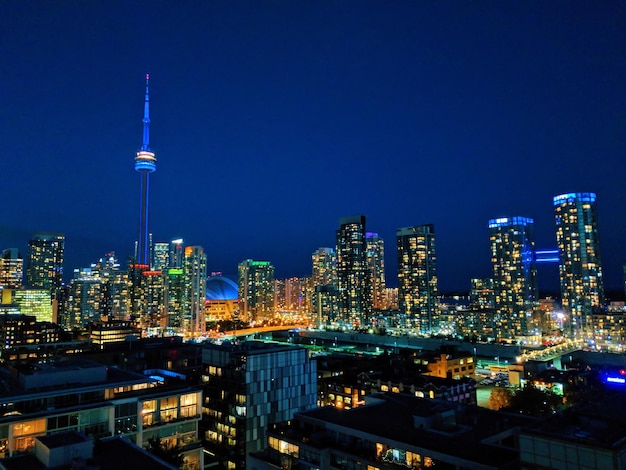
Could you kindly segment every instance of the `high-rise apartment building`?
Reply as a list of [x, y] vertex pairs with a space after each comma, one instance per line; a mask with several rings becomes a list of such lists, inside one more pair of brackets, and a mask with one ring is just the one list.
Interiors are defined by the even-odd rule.
[[17, 249], [18, 248], [11, 248], [3, 251], [2, 255], [0, 258], [0, 287], [6, 289], [18, 289], [23, 287], [23, 260]]
[[274, 306], [276, 311], [282, 311], [286, 313], [297, 314], [311, 313], [311, 301], [312, 295], [311, 282], [311, 278], [307, 277], [293, 277], [274, 281]]
[[63, 234], [55, 233], [36, 233], [29, 242], [28, 254], [27, 285], [33, 288], [48, 289], [54, 298], [62, 283], [65, 237]]
[[268, 320], [274, 317], [274, 268], [269, 261], [255, 261], [251, 259], [247, 259], [238, 264], [238, 285], [240, 306], [239, 307], [239, 314], [241, 319], [246, 322]]
[[159, 271], [164, 271], [169, 265], [169, 243], [155, 243], [152, 251], [153, 255], [152, 260], [152, 270]]
[[414, 328], [422, 334], [432, 334], [438, 325], [439, 314], [437, 264], [434, 228], [433, 224], [428, 224], [397, 229], [398, 281], [399, 279], [398, 300], [400, 309], [411, 321]]
[[151, 270], [142, 271], [143, 303], [144, 309], [141, 318], [141, 325], [145, 328], [150, 329], [154, 332], [159, 332], [168, 326], [164, 301], [165, 295], [165, 281], [161, 271]]
[[184, 324], [184, 319], [183, 310], [185, 303], [185, 278], [183, 269], [171, 267], [166, 269], [163, 273], [166, 285], [164, 303], [166, 311], [167, 327], [177, 330], [182, 329]]
[[492, 310], [495, 308], [495, 303], [494, 284], [493, 279], [489, 278], [471, 278], [470, 303], [470, 308], [477, 310], [485, 309]]
[[205, 316], [206, 286], [207, 272], [206, 264], [207, 262], [206, 254], [201, 246], [186, 246], [184, 252], [184, 263], [183, 267], [184, 275], [183, 316], [184, 314], [183, 327], [188, 334], [197, 335], [203, 335], [206, 329]]
[[492, 278], [472, 278], [471, 283], [469, 310], [466, 315], [470, 319], [469, 323], [475, 325], [476, 333], [493, 337], [494, 327], [495, 300], [494, 283]]
[[149, 265], [133, 263], [129, 265], [128, 273], [129, 285], [129, 305], [130, 309], [129, 314], [134, 317], [134, 319], [141, 323], [142, 328], [148, 325], [143, 324], [145, 320], [146, 304], [146, 286], [144, 272], [150, 272]]
[[369, 272], [367, 262], [366, 227], [366, 219], [364, 215], [356, 215], [339, 219], [340, 226], [336, 233], [337, 255], [337, 283], [339, 298], [339, 323], [354, 328], [364, 326], [368, 323], [372, 310], [372, 304]]
[[170, 242], [169, 253], [169, 266], [175, 268], [182, 268], [184, 261], [184, 242], [182, 238], [178, 238], [180, 239], [175, 239]]
[[366, 232], [366, 243], [367, 247], [366, 256], [370, 279], [370, 284], [372, 303], [373, 308], [381, 310], [385, 308], [385, 290], [386, 286], [385, 275], [384, 252], [384, 241], [377, 233], [371, 232]]
[[103, 280], [97, 272], [94, 273], [89, 267], [74, 271], [74, 278], [68, 283], [68, 293], [64, 309], [64, 327], [69, 330], [76, 328], [82, 328], [90, 322], [100, 321], [103, 314], [102, 310], [105, 290]]
[[101, 317], [109, 321], [118, 320], [126, 320], [130, 311], [129, 282], [129, 277], [128, 272], [122, 270], [118, 259], [115, 252], [108, 252], [95, 263], [91, 265], [92, 275], [99, 278], [102, 283], [102, 298], [100, 308]]
[[602, 268], [600, 256], [595, 193], [568, 193], [555, 196], [553, 200], [555, 215], [557, 242], [560, 254], [559, 272], [563, 307], [568, 318], [570, 336], [578, 335], [591, 328], [591, 314], [603, 308], [604, 294]]
[[319, 247], [312, 255], [312, 268], [311, 285], [313, 290], [312, 297], [312, 309], [315, 313], [315, 321], [318, 327], [325, 325], [329, 325], [338, 318], [339, 311], [338, 307], [337, 272], [337, 256], [334, 248], [326, 247]]
[[489, 219], [490, 238], [496, 313], [494, 320], [495, 333], [503, 337], [513, 337], [517, 335], [526, 335], [528, 331], [528, 322], [537, 303], [536, 269], [534, 259], [533, 219], [524, 217]]
[[312, 281], [314, 286], [318, 286], [337, 285], [337, 258], [335, 249], [327, 247], [319, 247], [312, 255]]
[[307, 350], [292, 346], [271, 344], [255, 341], [219, 344], [206, 344], [202, 351], [204, 393], [203, 416], [203, 433], [207, 448], [215, 455], [222, 468], [237, 470], [245, 470], [247, 457], [250, 453], [259, 451], [267, 447], [267, 433], [273, 425], [291, 420], [295, 414], [315, 408], [317, 399], [317, 377], [316, 362], [310, 360]]

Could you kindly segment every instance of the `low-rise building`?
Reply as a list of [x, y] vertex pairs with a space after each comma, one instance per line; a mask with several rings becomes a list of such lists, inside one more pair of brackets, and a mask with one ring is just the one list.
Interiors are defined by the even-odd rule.
[[442, 353], [433, 359], [427, 360], [428, 374], [437, 377], [458, 379], [462, 377], [473, 377], [475, 372], [474, 357], [469, 354], [461, 352], [455, 352], [453, 353]]
[[179, 446], [189, 469], [202, 468], [203, 458], [198, 434], [202, 397], [201, 391], [176, 381], [167, 382], [163, 377], [153, 377], [129, 372], [82, 359], [70, 359], [48, 364], [39, 364], [26, 369], [0, 369], [2, 388], [0, 392], [0, 457], [10, 457], [20, 453], [31, 453], [35, 451], [36, 438], [64, 431], [76, 431], [92, 439], [100, 439], [112, 436], [123, 437], [143, 448], [148, 447], [150, 438], [160, 438], [165, 444]]
[[626, 396], [622, 393], [608, 396], [588, 405], [569, 408], [523, 429], [520, 435], [520, 456], [522, 468], [599, 469], [626, 469]]
[[519, 469], [519, 450], [517, 446], [518, 427], [534, 422], [534, 418], [495, 412], [474, 406], [464, 406], [436, 400], [421, 399], [402, 394], [387, 393], [372, 396], [372, 401], [366, 405], [348, 410], [341, 410], [329, 406], [297, 414], [291, 424], [276, 427], [269, 432], [268, 448], [263, 452], [250, 456], [248, 468], [254, 470], [274, 469], [278, 467], [285, 469], [354, 469], [371, 470], [413, 468], [466, 469]]

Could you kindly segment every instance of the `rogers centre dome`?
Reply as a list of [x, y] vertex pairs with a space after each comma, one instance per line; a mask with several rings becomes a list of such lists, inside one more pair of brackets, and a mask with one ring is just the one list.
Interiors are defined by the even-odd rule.
[[209, 276], [206, 282], [206, 300], [210, 301], [215, 300], [238, 300], [238, 287], [236, 283], [226, 277], [220, 276]]

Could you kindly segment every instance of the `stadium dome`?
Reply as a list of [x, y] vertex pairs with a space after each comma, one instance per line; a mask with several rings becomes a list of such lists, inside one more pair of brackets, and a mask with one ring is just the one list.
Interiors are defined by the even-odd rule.
[[212, 276], [207, 279], [206, 286], [206, 300], [238, 300], [238, 285], [231, 280], [222, 276]]

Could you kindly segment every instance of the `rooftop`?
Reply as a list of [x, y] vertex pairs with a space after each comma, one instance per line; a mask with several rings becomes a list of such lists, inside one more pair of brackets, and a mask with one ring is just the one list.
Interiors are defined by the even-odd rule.
[[[156, 457], [138, 446], [122, 438], [111, 438], [98, 441], [94, 445], [92, 458], [84, 460], [85, 467], [79, 467], [71, 463], [60, 467], [56, 466], [53, 470], [70, 470], [74, 468], [89, 468], [101, 470], [135, 470], [145, 468], [153, 470], [173, 470], [177, 468]], [[9, 470], [46, 470], [50, 469], [33, 454], [23, 454], [10, 458], [0, 459], [0, 467]], [[57, 438], [55, 436], [37, 437], [40, 441]], [[80, 433], [74, 433], [86, 440]], [[72, 444], [72, 441], [58, 446]], [[60, 433], [64, 436], [68, 433]]]
[[499, 433], [534, 422], [534, 418], [492, 411], [470, 405], [464, 406], [438, 400], [421, 399], [401, 394], [386, 393], [373, 395], [377, 399], [373, 403], [348, 410], [339, 410], [331, 406], [304, 412], [302, 416], [361, 432], [407, 444], [407, 448], [418, 447], [431, 452], [454, 456], [468, 461], [488, 465], [500, 465], [517, 459], [517, 452], [509, 448], [487, 444], [483, 441]]
[[590, 404], [571, 408], [554, 415], [527, 428], [525, 433], [542, 435], [575, 442], [582, 444], [591, 444], [607, 448], [621, 447], [626, 445], [626, 396], [622, 391], [607, 396]]

